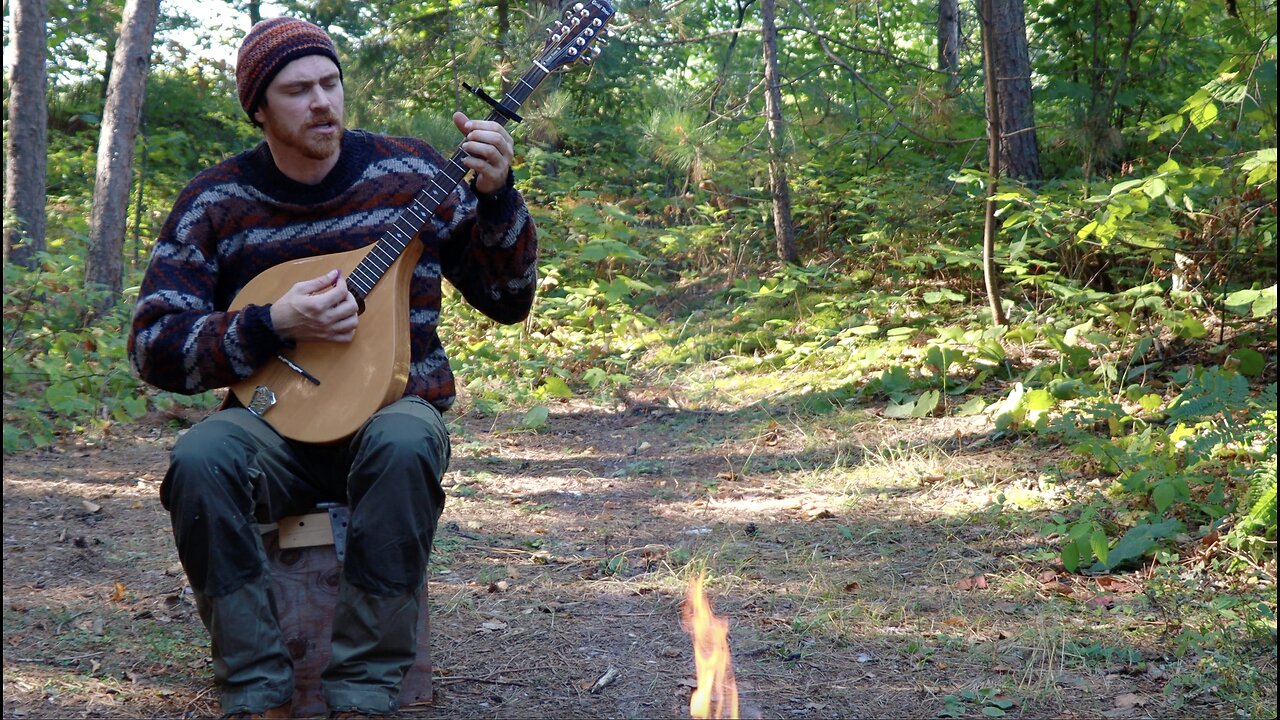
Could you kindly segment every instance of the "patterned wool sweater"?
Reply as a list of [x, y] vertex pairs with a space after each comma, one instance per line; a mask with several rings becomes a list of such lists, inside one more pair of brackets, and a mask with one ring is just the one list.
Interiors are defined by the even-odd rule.
[[[250, 305], [236, 311], [226, 310], [240, 289], [266, 268], [295, 259], [360, 248], [375, 242], [447, 161], [426, 142], [350, 130], [344, 135], [338, 164], [318, 186], [294, 182], [276, 168], [265, 142], [198, 174], [181, 193], [158, 238], [141, 288], [129, 342], [129, 358], [142, 379], [162, 389], [189, 394], [227, 386], [252, 374], [288, 344], [273, 330], [268, 306]], [[418, 235], [425, 249], [413, 274], [410, 291], [411, 362], [406, 395], [419, 395], [443, 411], [452, 405], [455, 395], [454, 378], [437, 332], [441, 303], [441, 277], [447, 278], [473, 306], [498, 322], [513, 323], [523, 320], [531, 309], [536, 283], [537, 232], [522, 198], [510, 182], [494, 196], [479, 197], [466, 183], [458, 186]]]

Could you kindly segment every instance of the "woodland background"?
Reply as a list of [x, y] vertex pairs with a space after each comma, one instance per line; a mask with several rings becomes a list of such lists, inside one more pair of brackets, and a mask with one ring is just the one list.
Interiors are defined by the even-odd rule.
[[[450, 298], [444, 334], [471, 412], [516, 414], [531, 434], [544, 430], [558, 403], [611, 401], [653, 391], [673, 408], [784, 407], [796, 418], [816, 418], [859, 409], [892, 422], [981, 419], [985, 441], [1069, 450], [1041, 470], [1054, 500], [1025, 499], [1018, 522], [1037, 526], [1053, 561], [1069, 575], [1104, 574], [1197, 563], [1199, 620], [1176, 629], [1177, 646], [1247, 715], [1274, 704], [1276, 485], [1276, 4], [1268, 1], [998, 0], [885, 3], [862, 0], [619, 0], [614, 37], [592, 66], [549, 79], [522, 111], [516, 173], [543, 238], [539, 303], [523, 327], [495, 327]], [[7, 4], [4, 251], [4, 451], [7, 456], [108, 439], [140, 418], [216, 405], [214, 393], [185, 398], [149, 389], [129, 373], [124, 344], [138, 280], [173, 198], [194, 172], [259, 140], [237, 104], [229, 56], [254, 19], [288, 12], [329, 28], [343, 52], [349, 126], [427, 137], [443, 150], [456, 145], [450, 111], [485, 112], [461, 83], [497, 91], [524, 71], [560, 10], [556, 2], [495, 0], [228, 3], [239, 25], [206, 28], [170, 3], [21, 1]], [[1269, 662], [1233, 654], [1252, 643], [1270, 644]], [[1000, 508], [1018, 505], [1011, 491], [999, 496]]]

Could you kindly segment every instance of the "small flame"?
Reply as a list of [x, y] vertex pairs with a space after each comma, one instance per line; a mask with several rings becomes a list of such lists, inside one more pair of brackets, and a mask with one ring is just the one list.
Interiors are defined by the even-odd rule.
[[698, 686], [691, 696], [690, 713], [692, 718], [738, 719], [738, 696], [728, 643], [729, 622], [725, 619], [714, 615], [703, 590], [704, 573], [690, 583], [682, 613], [684, 629], [692, 635]]

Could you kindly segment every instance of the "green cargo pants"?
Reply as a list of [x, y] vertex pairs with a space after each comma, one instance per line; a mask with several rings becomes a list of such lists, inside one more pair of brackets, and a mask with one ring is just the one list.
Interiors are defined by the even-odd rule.
[[202, 621], [210, 634], [215, 677], [224, 713], [258, 712], [287, 703], [293, 694], [292, 662], [284, 644], [268, 588], [266, 559], [257, 525], [310, 511], [320, 502], [341, 502], [350, 508], [347, 545], [335, 612], [331, 662], [322, 675], [322, 690], [330, 709], [386, 714], [397, 707], [401, 679], [415, 659], [418, 609], [432, 541], [445, 499], [440, 481], [451, 457], [448, 433], [439, 411], [424, 400], [408, 396], [378, 411], [347, 441], [329, 445], [299, 443], [282, 438], [261, 419], [241, 408], [221, 409], [177, 439], [161, 490], [161, 501], [170, 514], [179, 556], [195, 594]]

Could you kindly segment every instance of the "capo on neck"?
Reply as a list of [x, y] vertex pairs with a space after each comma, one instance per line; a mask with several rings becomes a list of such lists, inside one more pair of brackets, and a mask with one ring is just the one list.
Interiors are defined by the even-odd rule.
[[481, 88], [473, 87], [464, 81], [462, 84], [465, 89], [483, 100], [502, 116], [508, 120], [518, 123], [522, 122], [523, 118], [518, 114], [512, 110], [507, 108], [499, 101], [493, 98]]

